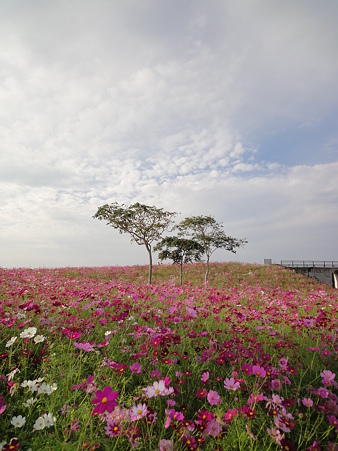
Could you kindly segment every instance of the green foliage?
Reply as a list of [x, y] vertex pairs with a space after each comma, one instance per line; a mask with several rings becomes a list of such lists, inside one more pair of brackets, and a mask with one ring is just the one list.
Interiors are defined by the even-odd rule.
[[202, 216], [194, 216], [185, 218], [177, 227], [181, 236], [186, 234], [203, 246], [207, 261], [207, 270], [205, 276], [205, 281], [207, 281], [209, 272], [209, 264], [210, 258], [214, 251], [221, 248], [225, 249], [236, 254], [236, 249], [243, 247], [247, 243], [246, 239], [239, 239], [229, 236], [224, 233], [222, 223], [218, 223], [212, 216]]
[[201, 244], [194, 240], [185, 238], [180, 238], [176, 236], [172, 236], [163, 238], [154, 248], [155, 251], [160, 251], [158, 256], [161, 261], [168, 259], [172, 260], [174, 264], [180, 264], [180, 282], [182, 286], [183, 263], [190, 263], [194, 261], [200, 261], [204, 253], [204, 248]]
[[175, 212], [164, 211], [162, 208], [158, 208], [137, 203], [128, 206], [115, 202], [109, 205], [107, 204], [99, 207], [93, 218], [101, 220], [106, 220], [108, 225], [116, 229], [121, 233], [128, 233], [131, 237], [131, 242], [135, 242], [139, 245], [145, 245], [149, 256], [149, 284], [152, 280], [152, 243], [161, 239], [163, 232], [167, 230], [173, 222], [173, 218], [177, 215]]

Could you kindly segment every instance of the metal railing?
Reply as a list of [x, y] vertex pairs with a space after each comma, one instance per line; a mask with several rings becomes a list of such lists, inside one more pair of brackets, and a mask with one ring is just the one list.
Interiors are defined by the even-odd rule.
[[298, 268], [302, 267], [305, 268], [338, 268], [338, 261], [311, 261], [289, 260], [282, 260], [280, 265], [287, 267]]

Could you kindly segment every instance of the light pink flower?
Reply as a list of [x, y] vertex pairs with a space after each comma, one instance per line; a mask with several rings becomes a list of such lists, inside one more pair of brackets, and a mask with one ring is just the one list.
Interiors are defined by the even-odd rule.
[[210, 390], [207, 397], [208, 401], [211, 405], [221, 404], [222, 402], [222, 401], [219, 395], [216, 391]]
[[217, 437], [220, 433], [222, 431], [222, 427], [216, 419], [213, 419], [208, 422], [206, 430], [208, 434], [214, 437]]
[[132, 422], [135, 421], [136, 421], [146, 416], [147, 414], [147, 406], [148, 405], [139, 403], [135, 406], [133, 406], [130, 410], [130, 418]]
[[304, 406], [308, 407], [312, 407], [313, 405], [313, 401], [309, 398], [303, 398], [302, 403]]
[[235, 380], [232, 376], [230, 379], [228, 378], [225, 379], [224, 384], [224, 388], [228, 389], [229, 390], [235, 391], [240, 387], [240, 383], [239, 382], [235, 382]]

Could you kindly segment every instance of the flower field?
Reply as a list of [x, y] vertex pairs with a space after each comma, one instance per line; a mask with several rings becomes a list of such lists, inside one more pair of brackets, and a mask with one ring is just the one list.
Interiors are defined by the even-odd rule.
[[234, 263], [212, 263], [208, 285], [203, 282], [204, 264], [185, 265], [183, 286], [178, 286], [178, 267], [170, 265], [155, 265], [152, 285], [146, 284], [148, 267], [125, 267], [37, 269], [0, 269], [0, 450], [145, 450], [150, 451], [237, 450], [338, 451], [338, 291], [281, 267]]

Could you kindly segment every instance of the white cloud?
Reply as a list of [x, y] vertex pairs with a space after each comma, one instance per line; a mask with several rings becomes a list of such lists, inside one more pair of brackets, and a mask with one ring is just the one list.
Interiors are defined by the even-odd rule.
[[[306, 153], [300, 148], [296, 166], [289, 167], [283, 163], [282, 155], [260, 157], [261, 136], [287, 134], [290, 126], [297, 127], [305, 133], [334, 116], [338, 101], [336, 82], [338, 73], [337, 42], [337, 4], [332, 2], [319, 6], [311, 1], [294, 3], [259, 1], [250, 3], [215, 0], [165, 3], [148, 0], [140, 3], [99, 1], [49, 2], [16, 0], [0, 7], [0, 179], [2, 265], [132, 264], [147, 261], [141, 249], [128, 246], [128, 240], [91, 218], [98, 206], [108, 201], [147, 203], [188, 214], [212, 214], [223, 222], [231, 235], [248, 238], [249, 245], [238, 253], [243, 260], [257, 261], [299, 248], [299, 254], [312, 252], [327, 258], [338, 251], [329, 235], [336, 225], [337, 190], [336, 173], [337, 134], [334, 127], [329, 130], [325, 148], [316, 148], [318, 164], [322, 152], [330, 152], [332, 163], [310, 165], [300, 159]], [[317, 230], [323, 230], [324, 239]]]

